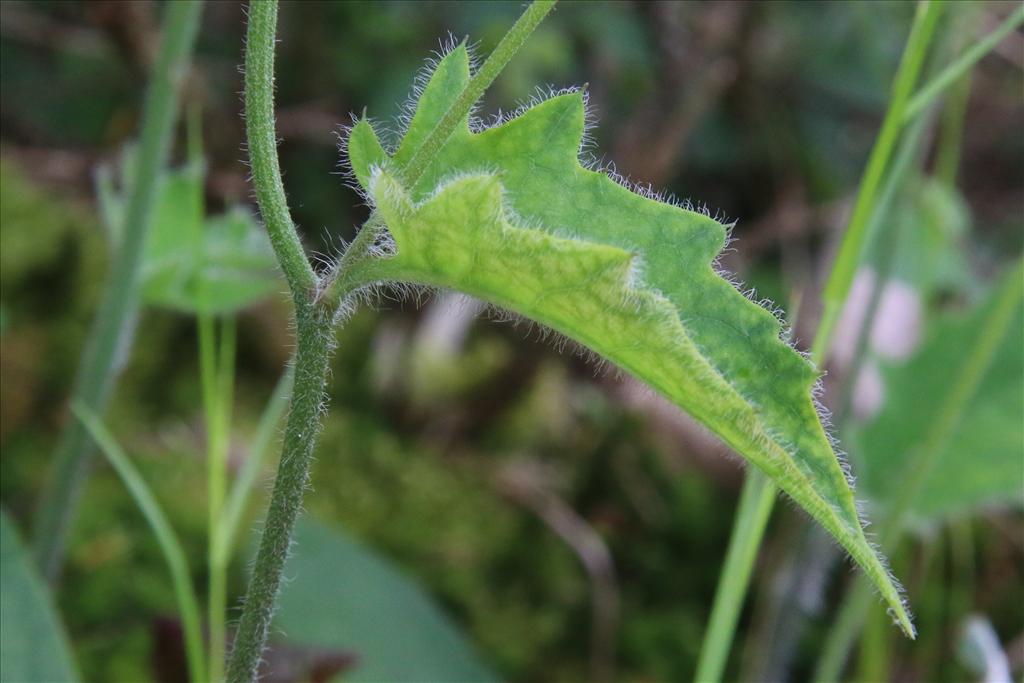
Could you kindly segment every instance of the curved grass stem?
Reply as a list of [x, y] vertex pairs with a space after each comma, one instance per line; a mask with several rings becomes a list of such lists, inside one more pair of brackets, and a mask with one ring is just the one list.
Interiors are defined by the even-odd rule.
[[992, 50], [1008, 35], [1024, 23], [1024, 5], [1021, 5], [1013, 12], [993, 31], [975, 43], [914, 94], [907, 103], [902, 114], [903, 123], [908, 123], [923, 112], [944, 92], [970, 71], [973, 66]]
[[185, 552], [157, 500], [141, 475], [112, 435], [102, 423], [98, 415], [82, 402], [76, 400], [71, 409], [88, 434], [120, 477], [152, 529], [164, 556], [171, 577], [183, 627], [189, 679], [192, 683], [199, 683], [208, 679], [201, 633], [200, 613], [190, 576]]
[[868, 226], [885, 172], [903, 127], [907, 104], [923, 65], [943, 7], [937, 0], [923, 0], [918, 5], [911, 31], [894, 81], [891, 99], [859, 186], [854, 208], [823, 294], [823, 312], [812, 347], [812, 356], [820, 366], [827, 353], [834, 329], [870, 237]]

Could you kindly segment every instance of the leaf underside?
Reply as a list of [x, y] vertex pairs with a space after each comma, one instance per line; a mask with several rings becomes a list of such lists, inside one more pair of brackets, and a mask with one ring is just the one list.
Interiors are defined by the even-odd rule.
[[395, 246], [394, 255], [369, 261], [355, 277], [368, 281], [400, 281], [459, 290], [542, 323], [601, 355], [668, 397], [770, 477], [841, 543], [874, 582], [908, 634], [914, 633], [899, 594], [882, 562], [865, 538], [850, 488], [811, 398], [817, 375], [811, 364], [780, 338], [780, 323], [771, 312], [750, 301], [714, 269], [714, 260], [725, 244], [726, 228], [711, 217], [633, 192], [607, 175], [582, 167], [578, 155], [585, 130], [585, 102], [582, 92], [562, 93], [525, 110], [515, 118], [477, 132], [467, 122], [458, 127], [413, 187], [402, 187], [400, 170], [470, 79], [468, 54], [462, 45], [440, 60], [418, 101], [415, 114], [398, 149], [389, 157], [368, 121], [359, 121], [349, 134], [348, 152], [352, 173], [383, 218]]

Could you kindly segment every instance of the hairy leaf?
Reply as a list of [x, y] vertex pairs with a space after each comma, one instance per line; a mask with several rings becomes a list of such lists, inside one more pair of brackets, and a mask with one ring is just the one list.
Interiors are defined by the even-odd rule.
[[22, 543], [14, 526], [5, 513], [0, 512], [0, 682], [23, 683], [78, 680], [69, 647], [45, 584], [37, 573], [31, 556]]
[[714, 261], [726, 241], [726, 227], [710, 217], [630, 190], [604, 173], [583, 168], [578, 157], [585, 126], [585, 101], [581, 91], [558, 95], [524, 110], [518, 117], [475, 133], [467, 122], [456, 130], [413, 188], [400, 186], [402, 154], [416, 147], [470, 77], [467, 51], [459, 46], [438, 64], [394, 159], [388, 159], [369, 124], [362, 122], [352, 130], [348, 147], [353, 173], [380, 212], [396, 245], [396, 255], [364, 265], [366, 279], [406, 281], [460, 290], [534, 319], [574, 339], [662, 392], [768, 475], [814, 517], [846, 548], [874, 581], [908, 633], [913, 631], [898, 593], [879, 558], [865, 539], [850, 488], [815, 409], [811, 394], [817, 375], [812, 365], [780, 338], [780, 323], [771, 312], [750, 301], [714, 269]]
[[959, 368], [964, 364], [969, 350], [977, 346], [986, 329], [985, 323], [1007, 288], [1014, 288], [1017, 297], [1015, 315], [974, 395], [960, 417], [950, 439], [943, 443], [919, 495], [909, 509], [917, 522], [940, 521], [953, 515], [969, 513], [980, 507], [1004, 505], [1024, 506], [1024, 490], [1021, 485], [1024, 451], [1024, 348], [1024, 294], [1017, 270], [981, 304], [966, 314], [948, 316], [935, 322], [915, 356], [902, 365], [891, 365], [884, 370], [886, 396], [879, 416], [852, 436], [859, 480], [870, 499], [884, 508], [902, 494], [908, 465], [933, 428]]
[[340, 532], [304, 518], [296, 525], [296, 549], [286, 565], [286, 574], [295, 579], [282, 591], [275, 624], [291, 641], [354, 655], [355, 667], [343, 675], [344, 681], [495, 681], [496, 677], [483, 666], [469, 644], [428, 595], [387, 561]]

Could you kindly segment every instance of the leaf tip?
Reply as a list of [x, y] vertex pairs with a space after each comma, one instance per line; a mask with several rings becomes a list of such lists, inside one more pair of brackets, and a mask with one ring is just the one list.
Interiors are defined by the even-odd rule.
[[347, 164], [359, 185], [364, 189], [368, 189], [372, 174], [372, 168], [386, 162], [388, 158], [387, 154], [364, 110], [363, 116], [352, 125], [347, 136], [342, 141], [342, 154], [347, 160]]
[[917, 634], [915, 626], [913, 625], [912, 618], [906, 606], [905, 600], [900, 599], [891, 606], [888, 611], [893, 618], [895, 623], [907, 638], [913, 641], [917, 639]]

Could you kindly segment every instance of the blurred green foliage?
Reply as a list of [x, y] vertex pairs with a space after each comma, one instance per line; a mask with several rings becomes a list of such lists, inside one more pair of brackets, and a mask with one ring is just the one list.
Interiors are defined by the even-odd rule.
[[[236, 205], [220, 215], [206, 216], [204, 208], [205, 167], [201, 155], [201, 143], [197, 142], [190, 161], [180, 168], [167, 170], [159, 175], [152, 231], [148, 238], [140, 271], [143, 303], [165, 307], [185, 313], [224, 314], [245, 308], [275, 292], [282, 291], [284, 284], [277, 276], [277, 263], [267, 236], [248, 209]], [[134, 148], [128, 147], [122, 156], [119, 187], [114, 185], [113, 170], [104, 165], [97, 172], [97, 198], [112, 249], [121, 242], [127, 202], [126, 196], [134, 168]]]
[[4, 577], [0, 597], [0, 679], [7, 681], [43, 682], [59, 680], [71, 682], [77, 679], [70, 649], [59, 618], [50, 599], [49, 591], [36, 570], [32, 557], [19, 537], [18, 532], [5, 513], [0, 513], [0, 568]]
[[1024, 298], [1019, 269], [1003, 276], [1001, 285], [973, 310], [934, 321], [914, 357], [902, 364], [892, 364], [885, 369], [885, 398], [880, 414], [850, 439], [860, 456], [862, 491], [883, 508], [890, 508], [905, 492], [909, 464], [916, 460], [935, 424], [950, 391], [951, 379], [958, 377], [965, 362], [965, 350], [973, 349], [988, 331], [986, 323], [1007, 288], [1019, 299], [1014, 308], [1009, 329], [1001, 339], [992, 340], [997, 346], [990, 364], [982, 369], [977, 391], [968, 399], [948, 440], [942, 444], [922, 488], [911, 505], [911, 517], [919, 524], [936, 523], [980, 509], [1010, 505], [1024, 509], [1024, 489], [1020, 484], [1022, 445], [1024, 441], [1024, 397], [1020, 380], [1024, 375]]
[[[738, 468], [722, 461], [722, 451], [646, 405], [624, 400], [621, 385], [518, 325], [466, 323], [464, 341], [437, 353], [423, 329], [431, 311], [384, 297], [377, 310], [360, 310], [339, 335], [327, 421], [307, 502], [310, 515], [344, 528], [425, 585], [501, 677], [511, 680], [584, 680], [590, 667], [591, 585], [576, 553], [506, 486], [508, 471], [540, 471], [536, 485], [559, 498], [601, 536], [613, 556], [621, 606], [615, 662], [621, 681], [682, 680], [691, 676], [733, 514]], [[912, 10], [910, 3], [563, 3], [485, 98], [482, 114], [512, 109], [534, 83], [586, 83], [601, 124], [592, 151], [630, 175], [739, 219], [724, 264], [790, 312], [808, 310], [799, 295], [815, 289], [816, 256], [832, 236], [876, 131]], [[91, 181], [95, 167], [115, 159], [135, 129], [156, 18], [153, 5], [132, 3], [0, 2], [0, 345], [0, 497], [21, 528], [27, 528], [79, 354], [105, 272], [107, 249]], [[361, 198], [339, 179], [335, 132], [353, 109], [398, 113], [412, 75], [448, 35], [471, 35], [485, 55], [520, 10], [519, 2], [285, 3], [277, 77], [282, 161], [293, 211], [311, 251], [332, 255], [367, 214]], [[927, 316], [977, 300], [1001, 262], [1020, 251], [1024, 154], [1020, 70], [1000, 56], [985, 59], [975, 75], [963, 143], [960, 198], [920, 183], [894, 215], [932, 214], [934, 232], [912, 233], [900, 276], [928, 293]], [[57, 600], [85, 680], [173, 680], [181, 649], [174, 604], [158, 548], [115, 474], [99, 466], [89, 485]], [[170, 310], [146, 310], [107, 421], [153, 486], [192, 558], [196, 585], [204, 583], [205, 469], [194, 321]], [[986, 613], [1005, 642], [1023, 631], [1021, 513], [985, 512], [908, 543], [896, 560], [923, 628], [919, 643], [893, 643], [888, 656], [913, 678], [943, 681], [966, 679], [951, 647], [968, 612]], [[207, 163], [204, 200], [214, 215], [248, 199], [239, 107], [242, 7], [209, 2], [189, 99], [202, 105]], [[291, 347], [284, 297], [272, 296], [242, 314], [231, 458], [237, 465]], [[780, 562], [791, 550], [799, 517], [786, 510], [776, 517], [756, 580], [765, 596]], [[817, 654], [821, 629], [810, 629], [800, 641], [790, 670], [805, 673]], [[230, 570], [232, 603], [244, 586], [245, 562], [239, 557]], [[740, 625], [756, 641], [761, 599]], [[266, 500], [263, 486], [249, 514], [253, 526]], [[834, 592], [818, 612], [829, 615]]]
[[497, 680], [451, 622], [445, 617], [415, 583], [366, 548], [340, 532], [307, 519], [299, 522], [295, 536], [296, 550], [286, 565], [286, 571], [298, 578], [282, 590], [274, 625], [298, 642], [336, 648], [342, 656], [353, 652], [352, 672], [344, 672], [344, 680], [363, 681], [396, 680], [428, 680], [493, 682]]

